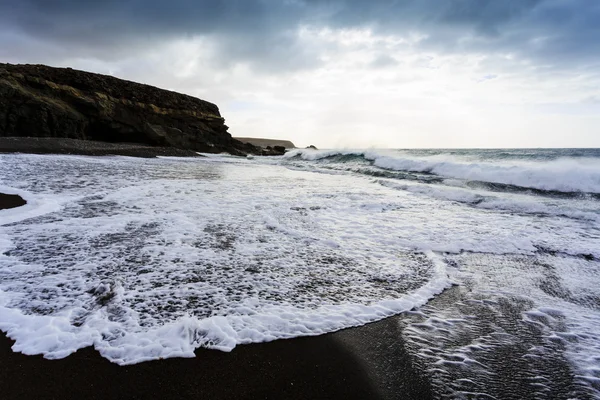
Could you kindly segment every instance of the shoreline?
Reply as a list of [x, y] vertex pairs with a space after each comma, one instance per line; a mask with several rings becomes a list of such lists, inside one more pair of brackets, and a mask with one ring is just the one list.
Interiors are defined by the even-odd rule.
[[[0, 330], [0, 391], [5, 399], [61, 399], [150, 398], [173, 399], [191, 398], [214, 399], [277, 399], [281, 398], [292, 399], [318, 398], [323, 399], [433, 399], [431, 386], [427, 378], [415, 366], [401, 339], [400, 315], [368, 324], [321, 335], [276, 340], [271, 342], [239, 345], [230, 353], [200, 348], [195, 351], [196, 358], [174, 358], [144, 362], [122, 367], [105, 359], [92, 347], [81, 349], [65, 358], [57, 360], [49, 360], [40, 355], [26, 355], [12, 351], [13, 340]], [[0, 194], [0, 209], [14, 208], [27, 203], [19, 195]]]
[[125, 156], [145, 158], [154, 158], [158, 156], [187, 157], [203, 157], [194, 151], [181, 149], [171, 147], [157, 147], [139, 144], [127, 143], [115, 143], [76, 139], [58, 138], [14, 137], [0, 137], [0, 153], [50, 154], [97, 156]]
[[[116, 398], [425, 398], [468, 397], [473, 393], [500, 398], [592, 398], [598, 394], [597, 372], [581, 348], [596, 348], [596, 324], [592, 298], [594, 278], [599, 268], [592, 236], [584, 235], [596, 219], [580, 218], [559, 214], [553, 208], [542, 218], [558, 231], [555, 238], [549, 229], [541, 247], [534, 253], [522, 252], [511, 236], [516, 230], [533, 239], [537, 233], [522, 226], [538, 227], [539, 212], [521, 207], [498, 209], [500, 217], [487, 220], [489, 209], [466, 208], [458, 201], [456, 216], [468, 224], [449, 225], [464, 238], [482, 240], [481, 244], [460, 252], [438, 250], [453, 285], [413, 310], [381, 321], [324, 335], [237, 346], [230, 354], [201, 348], [195, 352], [197, 359], [168, 359], [121, 367], [103, 358], [92, 348], [82, 349], [63, 360], [46, 361], [40, 356], [13, 355], [10, 340], [0, 334], [0, 392], [12, 398], [105, 398], [105, 389]], [[32, 278], [22, 277], [19, 263], [9, 262], [3, 270], [8, 289], [26, 287], [16, 294], [36, 300], [39, 289], [48, 287], [52, 296], [55, 285], [88, 272], [80, 269], [56, 279], [35, 280], [40, 266], [60, 266], [71, 253], [71, 259], [86, 260], [99, 241], [88, 241], [85, 231], [49, 227], [57, 218], [1, 226], [14, 245], [15, 255], [31, 263]], [[337, 189], [339, 178], [335, 176], [324, 180], [323, 196], [298, 197], [283, 203], [281, 209], [308, 213], [347, 199], [356, 200], [346, 192], [355, 179]], [[60, 175], [42, 174], [46, 157], [33, 157], [36, 168], [19, 173], [20, 162], [28, 162], [31, 157], [7, 157], [10, 161], [3, 164], [9, 187], [27, 188], [29, 184], [56, 184], [63, 188]], [[212, 185], [185, 194], [185, 200], [193, 205], [215, 192], [235, 196], [260, 188], [269, 192], [274, 182], [283, 182], [290, 174], [276, 174], [262, 186], [254, 184], [266, 174], [261, 171], [247, 177], [242, 185], [230, 185], [237, 191], [207, 191]], [[209, 225], [200, 247], [230, 253], [231, 243], [248, 231], [236, 228], [235, 221], [245, 218], [246, 202], [230, 228]], [[431, 204], [446, 203], [453, 197], [441, 197], [434, 203], [416, 203], [407, 210], [416, 214], [406, 220], [413, 224], [426, 223], [417, 232], [449, 230], [444, 214], [423, 217]], [[151, 198], [141, 212], [187, 211], [178, 201], [175, 208], [168, 208], [172, 189], [189, 187], [187, 180], [178, 185], [157, 188], [162, 197]], [[151, 225], [149, 230], [123, 229], [108, 244], [117, 243], [125, 256], [137, 255], [138, 242], [127, 240], [154, 234]], [[119, 215], [120, 201], [99, 206], [97, 200], [111, 200], [94, 197], [80, 204], [85, 210], [65, 217]], [[320, 282], [320, 276], [311, 273], [302, 289], [311, 291], [314, 277], [316, 289], [326, 296], [339, 287], [335, 278]], [[215, 184], [233, 181], [252, 168], [246, 165], [214, 174]], [[217, 211], [224, 222], [236, 203], [219, 203], [189, 214], [201, 219], [226, 204], [234, 205]], [[397, 203], [396, 191], [374, 203], [366, 197], [358, 204], [376, 205], [375, 213]], [[229, 275], [214, 280], [216, 288], [240, 281], [239, 275]], [[485, 251], [499, 237], [499, 249], [517, 245], [515, 252]], [[158, 191], [154, 185], [149, 192], [125, 198], [144, 201]], [[565, 240], [582, 242], [572, 248], [588, 250], [591, 256], [564, 247]], [[181, 166], [170, 160], [166, 176], [176, 176]], [[291, 263], [304, 262], [311, 253], [292, 253]], [[423, 248], [407, 254], [421, 267]], [[404, 284], [405, 277], [383, 276], [391, 285]], [[72, 233], [86, 240], [68, 242], [60, 239]], [[101, 171], [97, 179], [77, 183], [82, 186], [101, 181], [106, 174]], [[164, 275], [158, 265], [151, 281], [161, 281]], [[212, 301], [203, 304], [204, 310], [222, 310]], [[303, 294], [291, 289], [285, 293], [291, 301]], [[301, 194], [313, 182], [309, 182], [288, 193]], [[26, 306], [23, 311], [42, 315], [46, 311]], [[108, 262], [100, 278], [114, 274]], [[161, 288], [153, 298], [170, 300]], [[394, 219], [387, 228], [392, 235], [397, 231]], [[72, 165], [91, 161], [74, 156]], [[196, 171], [186, 177], [205, 179], [203, 174]], [[322, 220], [331, 221], [340, 214], [337, 210]], [[479, 226], [494, 223], [493, 229], [478, 231]], [[93, 309], [107, 305], [100, 296]], [[136, 280], [140, 274], [135, 270], [126, 278]], [[107, 188], [128, 186], [120, 180]], [[18, 296], [8, 307], [20, 307]], [[262, 280], [250, 281], [252, 287], [262, 285]], [[238, 298], [243, 298], [249, 292], [242, 288]], [[282, 256], [267, 247], [275, 259]], [[174, 262], [170, 271], [182, 271]], [[260, 205], [262, 198], [248, 197]], [[28, 193], [6, 188], [10, 193]], [[134, 283], [132, 292], [143, 287]], [[46, 250], [53, 240], [58, 244]], [[183, 304], [180, 309], [189, 310], [190, 306]], [[91, 285], [79, 285], [81, 291]], [[430, 239], [437, 246], [439, 238]], [[214, 265], [224, 265], [219, 258]], [[186, 166], [198, 163], [180, 162]], [[280, 191], [288, 185], [273, 188]]]
[[149, 398], [174, 399], [191, 398], [214, 399], [305, 399], [309, 398], [332, 399], [433, 399], [430, 383], [414, 366], [401, 338], [399, 321], [400, 315], [362, 326], [318, 336], [293, 338], [238, 346], [230, 353], [200, 348], [195, 351], [196, 358], [174, 358], [122, 366], [110, 362], [92, 348], [84, 348], [61, 360], [48, 360], [39, 355], [31, 356], [13, 352], [11, 347], [14, 342], [4, 334], [0, 334], [0, 391], [5, 399], [60, 399]]

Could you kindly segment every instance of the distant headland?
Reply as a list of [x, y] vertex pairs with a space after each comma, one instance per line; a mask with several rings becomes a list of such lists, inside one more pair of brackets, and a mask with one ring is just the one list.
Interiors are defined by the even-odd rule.
[[243, 143], [248, 143], [252, 145], [265, 148], [269, 146], [270, 147], [274, 147], [276, 146], [283, 147], [286, 149], [291, 149], [296, 148], [293, 142], [288, 140], [274, 139], [258, 138], [244, 137], [235, 137], [233, 138], [240, 141]]
[[150, 157], [158, 155], [193, 156], [198, 152], [211, 153], [226, 152], [235, 155], [282, 155], [291, 142], [281, 141], [285, 145], [249, 140], [237, 140], [230, 135], [218, 108], [215, 104], [190, 96], [109, 76], [66, 68], [56, 68], [43, 65], [16, 65], [0, 63], [0, 152], [52, 153], [97, 155], [116, 154]]

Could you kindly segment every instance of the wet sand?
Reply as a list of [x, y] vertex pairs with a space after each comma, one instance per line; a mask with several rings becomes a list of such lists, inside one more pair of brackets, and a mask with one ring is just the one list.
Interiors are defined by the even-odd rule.
[[[40, 356], [30, 356], [13, 352], [11, 348], [14, 342], [4, 334], [0, 332], [0, 397], [7, 400], [20, 399], [273, 399], [432, 399], [430, 383], [414, 366], [401, 338], [399, 317], [393, 317], [382, 321], [325, 335], [238, 346], [230, 353], [198, 348], [195, 358], [186, 359], [180, 358], [153, 361], [127, 366], [120, 366], [108, 361], [92, 348], [84, 348], [62, 360], [48, 360]], [[15, 207], [25, 204], [23, 199], [15, 195], [0, 194], [0, 209]]]
[[399, 335], [397, 318], [390, 318], [383, 321], [326, 335], [239, 346], [229, 353], [203, 349], [196, 350], [196, 358], [185, 359], [181, 358], [146, 362], [128, 366], [118, 366], [103, 358], [92, 348], [82, 349], [62, 360], [47, 360], [40, 356], [27, 356], [10, 350], [13, 341], [0, 334], [0, 391], [3, 399], [246, 399], [427, 399], [432, 397], [428, 382], [415, 371]]
[[135, 157], [150, 158], [161, 156], [190, 157], [199, 157], [198, 153], [190, 150], [186, 150], [169, 147], [158, 147], [126, 143], [112, 143], [95, 141], [61, 138], [10, 137], [2, 137], [0, 140], [0, 153], [18, 153], [41, 154], [67, 154], [97, 156], [118, 155]]

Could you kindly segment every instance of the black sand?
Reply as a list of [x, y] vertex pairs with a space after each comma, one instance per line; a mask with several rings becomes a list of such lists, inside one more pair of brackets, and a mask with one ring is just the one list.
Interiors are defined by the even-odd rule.
[[0, 153], [19, 153], [42, 154], [67, 154], [97, 156], [116, 155], [149, 158], [160, 156], [193, 157], [199, 156], [195, 151], [179, 149], [171, 147], [156, 147], [137, 144], [100, 142], [95, 141], [60, 138], [11, 137], [2, 137], [0, 140]]
[[282, 340], [266, 343], [239, 346], [230, 353], [203, 349], [196, 350], [196, 358], [159, 360], [121, 367], [106, 360], [91, 348], [82, 349], [62, 360], [47, 360], [39, 356], [28, 356], [13, 352], [10, 348], [13, 342], [4, 335], [0, 335], [0, 391], [2, 399], [246, 399], [427, 399], [432, 397], [428, 383], [412, 367], [410, 358], [404, 350], [395, 317], [380, 322], [321, 336]]
[[[108, 361], [92, 348], [84, 348], [62, 360], [48, 360], [40, 356], [29, 356], [13, 352], [11, 347], [14, 342], [0, 332], [0, 398], [8, 400], [17, 399], [277, 399], [428, 399], [432, 397], [429, 382], [415, 369], [402, 341], [398, 316], [375, 323], [316, 337], [308, 337], [239, 346], [229, 353], [198, 348], [196, 358], [159, 360], [128, 366], [119, 366]], [[25, 204], [23, 199], [15, 195], [0, 194], [0, 209], [15, 207]]]

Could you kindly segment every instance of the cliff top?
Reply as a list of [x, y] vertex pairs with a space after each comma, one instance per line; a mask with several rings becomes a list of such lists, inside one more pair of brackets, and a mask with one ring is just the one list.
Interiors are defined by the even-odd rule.
[[115, 98], [119, 98], [151, 104], [161, 108], [178, 109], [194, 109], [209, 114], [220, 116], [218, 108], [215, 104], [187, 95], [162, 89], [148, 85], [120, 79], [115, 77], [77, 70], [70, 68], [58, 68], [33, 64], [10, 64], [0, 63], [0, 76], [3, 69], [12, 75], [21, 74], [23, 79], [39, 78], [56, 84], [70, 86], [83, 92], [100, 92]]

